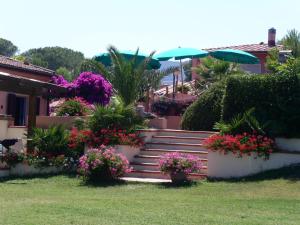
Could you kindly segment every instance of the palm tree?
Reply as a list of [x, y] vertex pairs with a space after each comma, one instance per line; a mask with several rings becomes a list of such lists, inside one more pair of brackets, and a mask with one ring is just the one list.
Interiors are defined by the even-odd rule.
[[289, 30], [282, 40], [279, 43], [284, 45], [285, 47], [286, 48], [292, 50], [292, 53], [295, 58], [299, 57], [300, 55], [300, 33], [295, 29], [291, 29], [293, 30]]
[[198, 75], [205, 79], [212, 80], [220, 80], [231, 74], [237, 73], [239, 70], [239, 68], [237, 64], [227, 62], [209, 57], [205, 58], [204, 58], [198, 66], [194, 68], [192, 68]]
[[141, 88], [143, 84], [144, 74], [148, 67], [149, 69], [149, 64], [155, 52], [153, 52], [147, 57], [143, 61], [138, 60], [139, 48], [135, 53], [132, 59], [125, 59], [120, 53], [114, 46], [110, 46], [108, 49], [111, 58], [112, 64], [111, 68], [106, 68], [102, 63], [99, 68], [101, 72], [112, 84], [117, 93], [123, 101], [125, 105], [129, 105], [135, 102], [139, 97], [141, 92]]

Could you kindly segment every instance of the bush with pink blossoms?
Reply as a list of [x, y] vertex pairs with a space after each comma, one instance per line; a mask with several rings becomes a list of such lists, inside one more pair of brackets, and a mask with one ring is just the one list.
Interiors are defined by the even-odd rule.
[[182, 173], [187, 174], [197, 172], [202, 168], [202, 164], [199, 158], [191, 154], [175, 153], [170, 153], [163, 155], [161, 159], [159, 161], [159, 166], [161, 171], [165, 173], [175, 174]]
[[[75, 97], [80, 97], [84, 99], [91, 104], [99, 104], [104, 106], [108, 104], [113, 93], [113, 89], [111, 83], [104, 78], [104, 77], [99, 74], [95, 74], [91, 72], [82, 72], [76, 79], [70, 83], [61, 76], [52, 76], [52, 82], [57, 85], [62, 86], [68, 89], [68, 93], [63, 96], [58, 96], [61, 97], [66, 97], [70, 98]], [[52, 93], [53, 97], [59, 97], [54, 93]]]
[[106, 147], [103, 145], [96, 149], [91, 149], [79, 159], [79, 166], [78, 170], [79, 174], [83, 176], [84, 179], [93, 181], [110, 180], [116, 179], [124, 175], [125, 173], [130, 172], [129, 163], [125, 156], [121, 154], [116, 153], [114, 148], [110, 147]]

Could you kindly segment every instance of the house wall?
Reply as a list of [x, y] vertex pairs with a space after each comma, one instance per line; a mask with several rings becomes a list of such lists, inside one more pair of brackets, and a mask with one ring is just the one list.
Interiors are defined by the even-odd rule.
[[[9, 94], [8, 92], [0, 91], [0, 114], [5, 115], [6, 115], [7, 111], [7, 95]], [[47, 114], [47, 100], [41, 97], [40, 98], [40, 115], [42, 116], [46, 116]], [[27, 101], [26, 99], [27, 110], [26, 114], [28, 114], [28, 105], [29, 99], [28, 101], [29, 96], [18, 94], [15, 95], [17, 96], [21, 96], [26, 97]]]

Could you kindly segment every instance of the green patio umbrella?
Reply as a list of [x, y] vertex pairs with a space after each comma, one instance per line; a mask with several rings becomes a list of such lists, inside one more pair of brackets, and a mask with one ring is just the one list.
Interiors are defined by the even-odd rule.
[[221, 49], [209, 53], [209, 55], [210, 55], [215, 58], [218, 59], [225, 61], [227, 61], [242, 64], [255, 64], [259, 63], [259, 59], [255, 56], [247, 52], [239, 50], [233, 49]]
[[[109, 53], [102, 53], [100, 54], [95, 56], [95, 60], [99, 62], [100, 62], [106, 66], [111, 66], [111, 58]], [[129, 60], [133, 58], [135, 56], [136, 52], [134, 51], [120, 51], [120, 54], [124, 57]], [[158, 60], [154, 58], [152, 58], [149, 65], [150, 65], [150, 69], [159, 69], [161, 65], [160, 64]], [[147, 55], [142, 53], [138, 52], [137, 58], [138, 62], [140, 62], [146, 58], [147, 57], [148, 57]]]
[[[181, 81], [183, 86], [183, 78], [182, 59], [186, 59], [188, 58], [190, 59], [195, 58], [199, 58], [206, 57], [208, 54], [208, 52], [206, 51], [193, 48], [183, 48], [179, 47], [170, 50], [159, 53], [153, 56], [157, 59], [161, 61], [166, 61], [173, 58], [176, 60], [180, 60], [180, 61]], [[175, 79], [173, 75], [173, 85], [174, 83], [174, 79]]]

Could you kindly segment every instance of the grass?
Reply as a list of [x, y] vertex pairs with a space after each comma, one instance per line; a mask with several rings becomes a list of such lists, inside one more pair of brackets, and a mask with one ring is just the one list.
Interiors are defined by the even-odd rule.
[[128, 183], [85, 185], [75, 177], [63, 175], [37, 178], [18, 178], [0, 181], [0, 224], [13, 225], [53, 224], [108, 225], [114, 224], [118, 225], [167, 224], [175, 225], [184, 224], [210, 224], [228, 224], [232, 225], [239, 224], [248, 225], [252, 224], [275, 225], [299, 224], [300, 218], [300, 167], [290, 169], [280, 170], [266, 173], [243, 180], [210, 182], [204, 181], [181, 187], [174, 187], [170, 185], [154, 184]]

